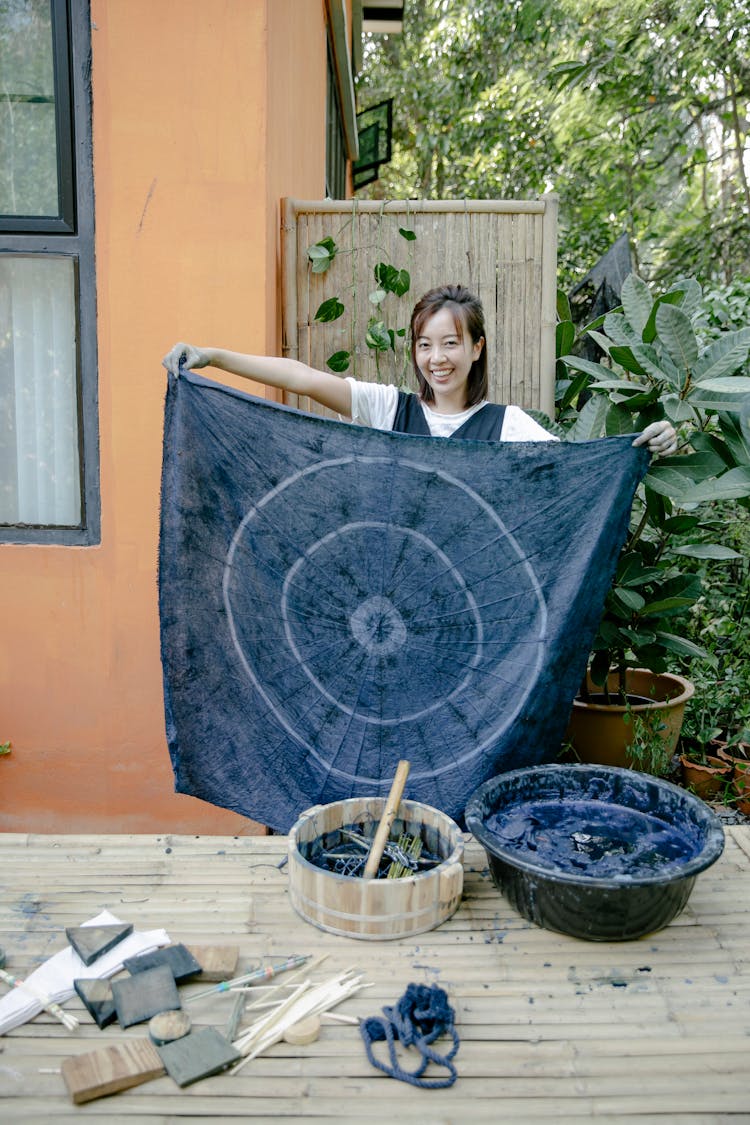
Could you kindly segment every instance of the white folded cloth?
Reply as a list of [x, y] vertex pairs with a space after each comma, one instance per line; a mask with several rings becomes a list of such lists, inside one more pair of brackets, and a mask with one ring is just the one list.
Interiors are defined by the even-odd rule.
[[[141, 932], [135, 931], [87, 967], [70, 945], [52, 956], [26, 978], [31, 987], [50, 1001], [61, 1003], [74, 995], [73, 981], [80, 978], [104, 979], [122, 970], [124, 959], [170, 944], [170, 937], [164, 929]], [[10, 992], [0, 999], [0, 1036], [34, 1017], [45, 1005], [29, 991], [20, 986], [11, 988]], [[106, 909], [97, 916], [83, 923], [84, 926], [117, 924], [122, 921]]]

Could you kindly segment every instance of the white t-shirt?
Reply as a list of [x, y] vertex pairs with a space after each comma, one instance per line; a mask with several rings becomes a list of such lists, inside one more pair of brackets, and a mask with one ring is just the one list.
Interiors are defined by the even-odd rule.
[[[352, 397], [352, 421], [358, 424], [390, 432], [394, 424], [398, 403], [398, 388], [392, 385], [363, 382], [348, 376]], [[504, 414], [501, 435], [502, 441], [549, 441], [558, 439], [547, 431], [518, 406], [508, 405]], [[469, 418], [485, 405], [486, 400], [457, 414], [439, 414], [419, 400], [431, 434], [436, 437], [449, 437]]]

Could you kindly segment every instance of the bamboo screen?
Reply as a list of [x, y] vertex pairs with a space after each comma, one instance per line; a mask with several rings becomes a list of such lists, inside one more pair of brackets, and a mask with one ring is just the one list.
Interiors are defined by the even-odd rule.
[[[427, 290], [439, 284], [461, 283], [479, 295], [485, 310], [491, 400], [553, 414], [556, 304], [557, 197], [548, 194], [535, 201], [316, 201], [282, 200], [283, 353], [326, 371], [328, 358], [342, 350], [352, 354], [347, 374], [368, 381], [394, 382], [407, 389], [416, 389], [406, 332], [414, 303]], [[373, 305], [369, 296], [378, 288], [374, 271], [380, 261], [410, 273], [410, 290], [401, 297], [390, 292], [380, 306]], [[332, 238], [339, 249], [327, 273], [313, 273], [307, 249], [325, 238]], [[394, 331], [395, 350], [375, 352], [365, 342], [368, 323], [373, 317]], [[345, 306], [345, 314], [328, 324], [314, 320], [321, 303], [335, 296]], [[320, 408], [290, 395], [290, 403], [307, 410]], [[413, 231], [416, 237], [407, 241], [398, 229]]]

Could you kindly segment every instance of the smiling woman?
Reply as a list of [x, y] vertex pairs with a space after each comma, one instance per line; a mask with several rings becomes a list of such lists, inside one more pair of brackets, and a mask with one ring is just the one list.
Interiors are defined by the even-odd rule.
[[[410, 332], [411, 356], [419, 393], [408, 393], [391, 384], [371, 383], [318, 370], [296, 360], [243, 355], [216, 348], [199, 348], [183, 343], [176, 344], [162, 362], [175, 377], [183, 370], [212, 366], [299, 395], [307, 395], [316, 402], [363, 426], [413, 435], [491, 441], [552, 441], [557, 439], [518, 406], [489, 403], [484, 314], [480, 300], [462, 285], [447, 285], [430, 290], [421, 297], [412, 311]], [[671, 424], [659, 422], [635, 438], [634, 445], [648, 444], [650, 453], [665, 452], [665, 440], [675, 436]]]

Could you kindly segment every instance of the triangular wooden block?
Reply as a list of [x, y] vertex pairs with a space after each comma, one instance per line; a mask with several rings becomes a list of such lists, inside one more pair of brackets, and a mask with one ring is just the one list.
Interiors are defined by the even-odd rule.
[[85, 926], [66, 928], [66, 935], [71, 945], [86, 966], [90, 964], [103, 954], [110, 950], [133, 931], [133, 925], [128, 923], [119, 923], [110, 925], [96, 926]]
[[220, 1072], [242, 1057], [229, 1041], [214, 1028], [207, 1027], [193, 1032], [178, 1040], [156, 1048], [169, 1074], [179, 1086], [184, 1087], [198, 1080]]
[[116, 1010], [110, 982], [102, 979], [85, 979], [75, 979], [73, 983], [76, 992], [99, 1027], [104, 1028], [116, 1019]]
[[134, 975], [153, 968], [166, 965], [171, 971], [176, 982], [180, 983], [198, 975], [201, 971], [201, 965], [190, 952], [184, 944], [177, 943], [149, 952], [125, 959], [124, 966], [128, 971]]
[[153, 1044], [147, 1040], [133, 1039], [121, 1043], [64, 1059], [61, 1068], [62, 1075], [74, 1104], [81, 1104], [109, 1094], [115, 1093], [158, 1077], [164, 1074], [164, 1066]]

